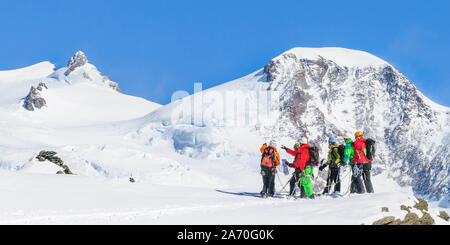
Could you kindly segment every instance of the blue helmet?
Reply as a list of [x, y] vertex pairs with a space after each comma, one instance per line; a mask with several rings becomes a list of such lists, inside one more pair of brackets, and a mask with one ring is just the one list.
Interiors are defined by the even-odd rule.
[[336, 143], [337, 141], [335, 137], [333, 136], [331, 136], [328, 141], [330, 143]]

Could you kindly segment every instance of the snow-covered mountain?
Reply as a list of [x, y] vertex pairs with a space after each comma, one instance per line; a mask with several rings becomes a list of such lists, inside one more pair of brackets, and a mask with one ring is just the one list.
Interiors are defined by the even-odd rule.
[[[146, 117], [146, 122], [137, 133], [144, 141], [158, 137], [171, 139], [178, 152], [194, 157], [221, 158], [254, 150], [260, 143], [249, 139], [277, 139], [279, 143], [290, 145], [305, 135], [313, 145], [320, 146], [323, 157], [326, 153], [328, 136], [339, 136], [342, 144], [344, 134], [364, 130], [366, 137], [377, 140], [377, 156], [373, 165], [375, 174], [385, 172], [402, 185], [412, 185], [416, 194], [428, 196], [437, 199], [447, 196], [450, 180], [449, 168], [450, 158], [449, 144], [450, 132], [450, 108], [438, 105], [428, 99], [397, 69], [385, 61], [366, 52], [341, 48], [294, 48], [273, 59], [262, 69], [245, 77], [202, 92], [160, 108]], [[274, 100], [280, 99], [280, 110], [272, 109], [270, 114], [266, 115], [261, 112], [261, 99], [267, 90]], [[235, 132], [240, 130], [246, 133], [236, 135]], [[275, 102], [268, 106], [277, 106]], [[242, 109], [236, 111], [235, 106]]]
[[[435, 104], [420, 93], [408, 79], [388, 63], [365, 52], [339, 48], [294, 48], [273, 59], [263, 68], [242, 78], [187, 96], [185, 92], [173, 97], [182, 98], [164, 106], [139, 98], [120, 93], [119, 85], [100, 73], [83, 52], [77, 52], [64, 67], [57, 69], [48, 61], [21, 69], [0, 72], [0, 195], [4, 197], [0, 214], [0, 223], [76, 223], [215, 224], [270, 224], [353, 224], [370, 223], [381, 216], [380, 206], [388, 206], [400, 215], [399, 203], [414, 205], [413, 193], [441, 200], [431, 205], [430, 212], [436, 218], [438, 209], [448, 209], [449, 159], [449, 108]], [[279, 145], [291, 146], [304, 136], [321, 148], [321, 156], [326, 157], [326, 141], [331, 134], [339, 137], [363, 129], [367, 136], [377, 140], [377, 158], [373, 165], [375, 194], [351, 195], [341, 199], [293, 200], [282, 199], [264, 200], [257, 198], [261, 187], [259, 146], [275, 138]], [[40, 162], [36, 157], [42, 150], [55, 151], [75, 175], [55, 175], [60, 168], [49, 161]], [[317, 193], [322, 190], [326, 173], [315, 172], [314, 187]], [[280, 172], [275, 187], [280, 191], [289, 178]], [[349, 168], [342, 172], [344, 192], [349, 185]], [[335, 213], [330, 206], [342, 206], [342, 212]], [[291, 160], [290, 156], [280, 151], [282, 157]], [[127, 181], [131, 175], [136, 183]], [[261, 215], [261, 208], [269, 211]], [[304, 208], [298, 209], [299, 201]]]
[[[139, 98], [118, 93], [120, 91], [118, 83], [110, 81], [108, 77], [100, 73], [95, 66], [89, 63], [84, 53], [79, 50], [70, 60], [67, 66], [56, 70], [54, 65], [49, 62], [44, 62], [25, 68], [9, 71], [0, 71], [0, 87], [2, 94], [0, 101], [0, 110], [4, 111], [5, 115], [12, 114], [16, 116], [26, 117], [30, 120], [36, 120], [60, 126], [64, 125], [85, 124], [118, 121], [139, 117], [158, 107], [158, 104]], [[27, 109], [27, 96], [42, 98], [45, 106], [30, 112], [24, 111], [23, 108]]]
[[402, 185], [412, 185], [417, 193], [439, 199], [447, 195], [450, 181], [449, 167], [450, 159], [449, 143], [450, 131], [450, 109], [436, 104], [428, 99], [397, 69], [383, 60], [364, 52], [338, 48], [325, 48], [317, 49], [295, 48], [270, 61], [263, 70], [271, 89], [282, 91], [282, 116], [278, 125], [282, 134], [296, 138], [305, 135], [313, 142], [323, 143], [327, 135], [343, 136], [347, 132], [363, 131], [378, 142], [378, 154], [374, 164], [377, 173], [384, 169]]
[[[33, 155], [44, 149], [58, 149], [68, 147], [70, 143], [84, 145], [94, 144], [98, 140], [103, 141], [107, 139], [95, 135], [105, 133], [100, 129], [104, 124], [108, 125], [141, 117], [161, 105], [140, 98], [123, 94], [117, 91], [118, 84], [111, 81], [99, 72], [95, 66], [87, 62], [86, 56], [82, 52], [78, 52], [69, 61], [68, 66], [57, 69], [49, 62], [44, 62], [25, 68], [9, 71], [0, 71], [0, 139], [0, 168], [12, 170], [21, 170], [26, 169], [34, 164]], [[91, 167], [88, 161], [80, 164]]]

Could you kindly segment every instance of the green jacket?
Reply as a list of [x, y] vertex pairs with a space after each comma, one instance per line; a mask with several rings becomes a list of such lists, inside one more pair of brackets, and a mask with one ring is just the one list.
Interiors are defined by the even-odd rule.
[[346, 144], [344, 152], [344, 163], [347, 164], [352, 164], [348, 161], [351, 159], [355, 157], [355, 152], [352, 146], [353, 140], [349, 139], [347, 139], [346, 142]]
[[330, 149], [328, 153], [328, 159], [326, 163], [324, 163], [328, 166], [332, 163], [336, 164], [337, 166], [341, 161], [341, 159], [338, 150], [338, 145], [336, 144], [334, 144], [329, 147]]

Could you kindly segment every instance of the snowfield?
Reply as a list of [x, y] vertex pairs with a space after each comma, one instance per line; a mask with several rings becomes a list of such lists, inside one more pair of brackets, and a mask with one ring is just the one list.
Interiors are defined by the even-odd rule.
[[[391, 215], [402, 219], [407, 212], [400, 210], [400, 205], [414, 206], [415, 197], [411, 186], [400, 186], [386, 170], [373, 177], [375, 194], [353, 194], [335, 198], [328, 196], [313, 200], [287, 199], [280, 195], [276, 198], [263, 199], [258, 196], [262, 187], [259, 147], [279, 133], [279, 145], [293, 146], [295, 139], [282, 134], [287, 130], [272, 126], [278, 117], [275, 98], [264, 97], [270, 86], [262, 69], [243, 78], [201, 92], [202, 97], [190, 96], [164, 106], [139, 98], [119, 93], [116, 84], [104, 76], [79, 52], [70, 62], [76, 65], [68, 74], [70, 66], [55, 70], [51, 63], [45, 62], [26, 68], [10, 71], [0, 71], [0, 197], [0, 224], [269, 224], [369, 224], [382, 217]], [[320, 55], [349, 65], [366, 65], [385, 66], [385, 62], [364, 52], [336, 48], [322, 49]], [[39, 92], [47, 106], [29, 112], [22, 106], [30, 88], [44, 82], [48, 88]], [[48, 161], [40, 162], [35, 157], [43, 150], [55, 151], [75, 175], [56, 175], [60, 167]], [[429, 212], [437, 224], [450, 224], [436, 216], [443, 210], [450, 212], [448, 197], [430, 203]], [[233, 103], [223, 99], [237, 91], [248, 110], [238, 111]], [[260, 114], [260, 107], [252, 107], [261, 98], [273, 107], [262, 119], [252, 117]], [[313, 184], [317, 194], [323, 190], [325, 171], [319, 173], [315, 167], [315, 180]], [[276, 182], [276, 191], [285, 193], [282, 187], [291, 178], [280, 169]], [[317, 50], [298, 48], [293, 51], [307, 58], [317, 57]], [[346, 168], [342, 174], [342, 193], [348, 191], [350, 170]], [[185, 106], [184, 102], [200, 99], [204, 102], [200, 108]], [[280, 150], [281, 158], [292, 161], [292, 157]], [[388, 207], [390, 212], [382, 214], [381, 207]], [[135, 184], [129, 181], [130, 176], [135, 179]], [[329, 121], [340, 120], [329, 116]], [[344, 125], [352, 128], [352, 122]], [[322, 159], [327, 152], [321, 152]], [[362, 63], [354, 64], [359, 59]]]
[[[353, 195], [341, 198], [324, 197], [313, 200], [292, 200], [279, 198], [269, 199], [258, 198], [260, 176], [255, 175], [245, 181], [240, 180], [229, 186], [213, 185], [205, 185], [201, 187], [194, 187], [187, 185], [171, 185], [137, 182], [132, 184], [125, 178], [110, 179], [79, 176], [59, 176], [51, 174], [12, 173], [8, 171], [0, 171], [2, 203], [2, 210], [0, 214], [0, 224], [165, 224], [205, 224], [209, 225], [220, 224], [259, 224], [263, 225], [278, 224], [282, 225], [289, 224], [348, 224], [352, 225], [369, 224], [385, 216], [394, 216], [402, 219], [407, 213], [399, 208], [401, 204], [412, 206], [415, 200], [410, 190], [398, 187], [395, 183], [386, 180], [386, 176], [379, 176], [374, 179], [376, 194]], [[428, 211], [438, 224], [445, 225], [449, 223], [437, 217], [439, 210], [450, 210], [433, 206]], [[381, 213], [381, 207], [388, 207], [390, 212]]]

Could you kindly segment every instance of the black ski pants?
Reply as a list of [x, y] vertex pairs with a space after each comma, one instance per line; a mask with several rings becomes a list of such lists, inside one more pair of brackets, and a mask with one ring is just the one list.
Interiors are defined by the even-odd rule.
[[334, 186], [334, 192], [339, 192], [341, 191], [340, 174], [340, 168], [338, 167], [330, 167], [329, 169], [327, 181], [327, 185], [324, 190], [323, 194], [325, 194], [329, 193], [329, 190], [334, 182], [335, 185]]
[[[295, 194], [295, 185], [300, 182], [301, 172], [303, 172], [299, 169], [295, 169], [295, 170], [290, 180], [290, 188], [289, 195], [291, 195], [291, 196]], [[305, 192], [302, 186], [299, 185], [299, 187], [301, 191], [301, 197], [306, 196]]]
[[275, 176], [276, 172], [272, 168], [264, 166], [261, 166], [261, 173], [263, 180], [263, 188], [261, 192], [261, 194], [266, 194], [269, 196], [273, 196], [275, 193]]
[[362, 175], [364, 183], [367, 193], [374, 193], [374, 190], [372, 185], [370, 171], [372, 167], [372, 162], [367, 162], [362, 165]]

